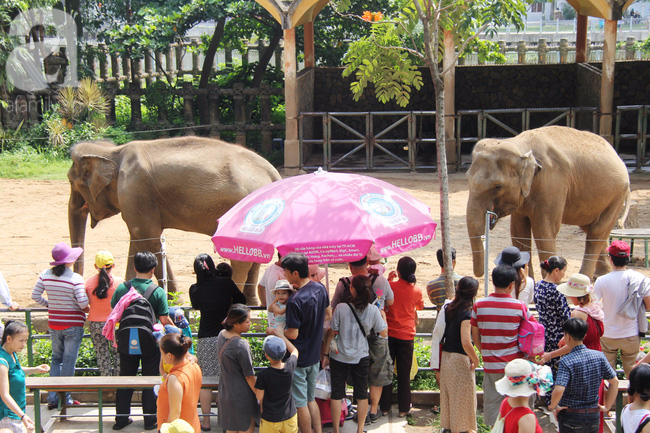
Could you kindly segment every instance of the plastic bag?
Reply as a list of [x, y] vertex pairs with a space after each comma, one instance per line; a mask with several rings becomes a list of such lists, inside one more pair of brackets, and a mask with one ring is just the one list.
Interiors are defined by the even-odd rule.
[[326, 400], [330, 399], [331, 393], [331, 377], [329, 367], [320, 371], [317, 376], [316, 379], [315, 394], [314, 392], [315, 397], [321, 399]]

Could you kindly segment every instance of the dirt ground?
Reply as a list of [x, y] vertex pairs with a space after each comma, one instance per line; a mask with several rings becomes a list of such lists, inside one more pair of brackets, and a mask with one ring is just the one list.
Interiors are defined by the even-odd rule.
[[[24, 306], [35, 306], [30, 297], [32, 288], [40, 272], [47, 268], [52, 246], [61, 241], [69, 241], [67, 218], [67, 204], [69, 193], [68, 181], [0, 180], [0, 270], [7, 281], [14, 299]], [[99, 223], [95, 230], [88, 227], [86, 237], [86, 254], [85, 277], [91, 276], [94, 271], [92, 258], [98, 250], [109, 250], [115, 255], [117, 275], [124, 275], [128, 248], [128, 230], [119, 215]], [[185, 294], [194, 280], [191, 264], [198, 253], [214, 251], [208, 236], [168, 229], [165, 233], [168, 258], [173, 266], [178, 285]], [[462, 275], [473, 275], [471, 251], [465, 223], [466, 204], [468, 196], [467, 183], [464, 172], [450, 175], [450, 211], [452, 244], [457, 250], [457, 272]], [[431, 207], [434, 220], [439, 221], [439, 197], [436, 173], [420, 174], [381, 173], [372, 175], [399, 186]], [[584, 234], [576, 226], [563, 226], [558, 237], [558, 253], [569, 261], [568, 275], [579, 270], [584, 248]], [[421, 287], [440, 273], [434, 252], [441, 246], [440, 234], [426, 247], [407, 253], [419, 263], [416, 275]], [[640, 227], [650, 227], [650, 174], [631, 174], [632, 197], [638, 204]], [[509, 217], [500, 221], [490, 235], [490, 261], [494, 260], [499, 251], [510, 244], [509, 231]], [[329, 288], [333, 289], [338, 278], [347, 275], [347, 266], [343, 264], [329, 267]], [[635, 260], [634, 267], [650, 277], [650, 272], [644, 268], [641, 260]], [[386, 266], [389, 270], [394, 269], [398, 257], [390, 257]], [[642, 259], [644, 246], [639, 241], [634, 252]], [[533, 268], [539, 278], [539, 261], [534, 253]], [[479, 292], [483, 294], [483, 283]]]

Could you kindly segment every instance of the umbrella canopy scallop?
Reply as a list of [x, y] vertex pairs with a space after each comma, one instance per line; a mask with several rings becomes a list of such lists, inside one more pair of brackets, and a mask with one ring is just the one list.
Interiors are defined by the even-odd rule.
[[373, 242], [381, 255], [387, 257], [427, 245], [435, 236], [436, 223], [431, 219], [429, 207], [394, 185], [368, 176], [327, 172], [320, 170], [314, 173], [287, 178], [268, 184], [249, 194], [220, 218], [217, 231], [212, 238], [216, 251], [220, 256], [234, 260], [264, 263], [271, 262], [275, 248], [283, 255], [293, 252], [300, 252], [306, 255], [312, 263], [341, 263], [359, 260], [366, 255]]

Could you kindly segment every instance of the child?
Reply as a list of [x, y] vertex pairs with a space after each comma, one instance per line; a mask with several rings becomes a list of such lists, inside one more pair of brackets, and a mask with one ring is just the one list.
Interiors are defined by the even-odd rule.
[[629, 432], [641, 432], [646, 433], [650, 432], [650, 426], [647, 425], [650, 423], [650, 365], [643, 363], [633, 368], [630, 373], [628, 392], [630, 403], [623, 410], [621, 414], [621, 420], [624, 431]]
[[284, 330], [286, 323], [286, 304], [289, 298], [294, 291], [294, 289], [290, 283], [286, 280], [279, 280], [271, 291], [275, 298], [268, 310], [274, 315], [270, 326], [279, 330]]
[[[256, 396], [260, 403], [261, 418], [260, 433], [270, 433], [274, 432], [293, 433], [298, 432], [297, 411], [293, 399], [291, 390], [294, 371], [296, 368], [299, 352], [280, 330], [277, 335], [269, 335], [265, 338], [263, 346], [266, 358], [270, 361], [270, 366], [259, 373], [255, 385]], [[281, 361], [288, 349], [290, 356], [285, 362]]]
[[[192, 333], [188, 321], [184, 315], [183, 309], [179, 307], [169, 307], [169, 315], [173, 322], [176, 327], [180, 329], [181, 334], [192, 339]], [[193, 343], [188, 352], [193, 355], [194, 355]]]

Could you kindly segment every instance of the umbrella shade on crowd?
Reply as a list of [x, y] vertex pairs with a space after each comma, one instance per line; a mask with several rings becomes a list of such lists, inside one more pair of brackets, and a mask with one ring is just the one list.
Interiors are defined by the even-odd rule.
[[275, 248], [283, 255], [296, 251], [305, 254], [312, 263], [344, 263], [358, 260], [364, 257], [373, 243], [384, 258], [427, 245], [435, 236], [436, 224], [431, 217], [429, 207], [394, 185], [368, 176], [352, 174], [326, 172], [320, 169], [314, 173], [286, 178], [267, 185], [249, 194], [220, 218], [217, 231], [212, 238], [217, 253], [224, 258], [249, 262], [268, 263], [273, 259]]

